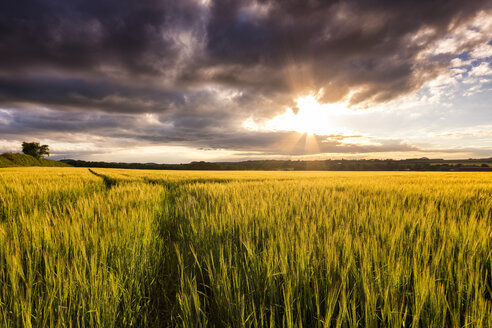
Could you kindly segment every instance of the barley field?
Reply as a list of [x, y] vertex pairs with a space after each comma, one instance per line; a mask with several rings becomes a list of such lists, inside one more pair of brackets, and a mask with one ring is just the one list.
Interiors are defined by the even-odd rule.
[[227, 172], [157, 171], [73, 168], [0, 168], [0, 327], [492, 327], [492, 174], [483, 173], [358, 172]]

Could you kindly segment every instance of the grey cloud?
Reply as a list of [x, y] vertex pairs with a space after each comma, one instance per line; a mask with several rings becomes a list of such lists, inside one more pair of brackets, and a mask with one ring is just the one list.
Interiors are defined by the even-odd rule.
[[133, 86], [105, 81], [88, 81], [83, 79], [44, 77], [32, 78], [10, 78], [0, 77], [0, 102], [5, 105], [12, 105], [25, 108], [27, 104], [42, 105], [57, 109], [83, 109], [110, 112], [160, 112], [180, 106], [185, 103], [183, 93], [178, 91], [157, 89], [153, 87]]
[[[46, 111], [39, 113], [14, 110], [0, 113], [0, 135], [14, 139], [36, 136], [38, 138], [57, 139], [66, 142], [79, 142], [93, 140], [89, 138], [84, 140], [84, 135], [96, 136], [101, 147], [114, 146], [156, 145], [165, 144], [198, 148], [235, 150], [245, 152], [259, 152], [272, 155], [287, 155], [291, 156], [324, 153], [345, 153], [401, 151], [418, 150], [414, 147], [396, 142], [379, 145], [370, 146], [343, 143], [344, 139], [349, 138], [355, 139], [359, 136], [330, 135], [324, 136], [317, 135], [309, 136], [302, 133], [285, 131], [275, 132], [255, 132], [242, 130], [222, 129], [215, 129], [207, 124], [202, 124], [200, 128], [190, 129], [187, 123], [183, 127], [179, 125], [156, 124], [148, 121], [144, 117], [122, 114], [116, 115], [76, 112], [68, 113], [57, 111]], [[102, 152], [95, 148], [94, 153]]]
[[0, 66], [4, 69], [16, 68], [22, 70], [31, 67], [52, 67], [70, 70], [98, 70], [101, 65], [119, 65], [135, 74], [157, 74], [167, 67], [172, 67], [173, 61], [178, 54], [174, 40], [166, 35], [166, 30], [190, 27], [197, 21], [195, 12], [186, 7], [192, 5], [192, 1], [153, 1], [113, 0], [91, 1], [78, 0], [68, 1], [19, 0], [2, 2], [0, 6]]
[[[352, 98], [353, 104], [368, 100], [379, 102], [388, 100], [415, 89], [432, 76], [427, 73], [442, 66], [442, 60], [417, 63], [415, 58], [423, 48], [447, 33], [450, 24], [458, 25], [468, 19], [487, 4], [489, 0], [477, 0], [472, 2], [435, 0], [431, 1], [364, 1], [360, 0], [296, 2], [292, 1], [216, 0], [211, 2], [210, 8], [200, 5], [198, 1], [157, 1], [107, 0], [94, 3], [90, 1], [58, 1], [20, 0], [0, 4], [0, 66], [5, 71], [28, 71], [41, 68], [68, 73], [84, 71], [93, 77], [106, 78], [108, 83], [126, 84], [136, 80], [143, 75], [152, 75], [155, 81], [165, 80], [177, 87], [193, 86], [198, 87], [214, 83], [267, 97], [277, 97], [278, 105], [285, 105], [292, 93], [325, 89], [325, 101], [336, 101], [355, 88], [364, 89]], [[434, 34], [418, 42], [411, 42], [411, 37], [424, 27], [434, 30]], [[107, 67], [115, 67], [127, 81], [115, 81]], [[193, 53], [184, 66], [180, 61], [183, 48]], [[87, 82], [97, 89], [99, 82]], [[193, 43], [204, 45], [195, 50]], [[278, 92], [289, 96], [278, 97]], [[72, 85], [75, 94], [78, 86]]]
[[[466, 4], [461, 1], [314, 1], [304, 2], [278, 1], [258, 1], [256, 6], [263, 6], [267, 13], [256, 17], [243, 17], [240, 12], [253, 1], [213, 1], [210, 22], [207, 27], [209, 39], [207, 44], [208, 56], [200, 71], [204, 66], [217, 65], [212, 74], [206, 77], [225, 83], [253, 80], [256, 87], [270, 89], [277, 87], [279, 91], [291, 92], [298, 88], [305, 91], [325, 89], [325, 101], [338, 101], [350, 91], [359, 87], [364, 89], [352, 99], [353, 104], [368, 100], [376, 102], [389, 100], [420, 87], [425, 80], [432, 77], [429, 70], [437, 70], [443, 65], [442, 61], [428, 62], [424, 65], [416, 62], [419, 52], [438, 38], [446, 34], [450, 25], [465, 21], [489, 1], [476, 1]], [[309, 75], [303, 85], [290, 85], [285, 81], [289, 74], [289, 66], [299, 66], [304, 68], [291, 74]], [[418, 44], [410, 40], [424, 26], [436, 32]], [[248, 76], [255, 70], [261, 73], [256, 80]]]
[[[449, 32], [450, 27], [463, 25], [480, 10], [491, 4], [489, 0], [370, 1], [360, 0], [305, 1], [269, 0], [214, 0], [207, 7], [196, 0], [164, 1], [105, 0], [99, 1], [74, 0], [70, 1], [18, 0], [1, 2], [0, 7], [0, 106], [12, 110], [6, 124], [0, 117], [0, 135], [82, 133], [142, 142], [183, 144], [196, 147], [277, 153], [284, 140], [297, 140], [290, 152], [294, 154], [337, 151], [341, 152], [411, 150], [412, 147], [399, 144], [376, 146], [346, 145], [335, 139], [317, 141], [319, 150], [305, 150], [302, 137], [293, 132], [248, 132], [241, 129], [241, 122], [248, 117], [267, 118], [293, 104], [294, 97], [305, 93], [323, 90], [323, 102], [337, 101], [352, 93], [351, 104], [384, 102], [417, 89], [441, 71], [452, 55], [419, 59], [422, 50]], [[158, 124], [149, 124], [140, 118], [142, 113], [155, 113]], [[411, 38], [423, 28], [434, 31], [416, 43]]]
[[0, 110], [0, 139], [15, 140], [47, 139], [67, 143], [96, 145], [92, 149], [85, 149], [60, 150], [55, 147], [51, 150], [56, 158], [74, 158], [97, 159], [97, 156], [137, 146], [157, 146], [161, 145], [180, 146], [211, 150], [229, 150], [239, 152], [234, 156], [258, 157], [265, 158], [282, 156], [286, 158], [298, 156], [323, 154], [328, 153], [341, 155], [346, 154], [363, 154], [397, 152], [409, 152], [474, 153], [481, 156], [486, 156], [490, 149], [458, 147], [451, 149], [429, 149], [417, 147], [398, 140], [371, 138], [372, 144], [363, 144], [363, 136], [338, 134], [326, 135], [308, 135], [303, 133], [288, 131], [258, 131], [236, 130], [229, 128], [217, 129], [207, 124], [191, 130], [186, 124], [182, 126], [174, 126], [171, 116], [169, 122], [160, 123], [146, 120], [145, 116], [128, 114], [116, 114], [52, 111], [44, 111], [14, 110]]

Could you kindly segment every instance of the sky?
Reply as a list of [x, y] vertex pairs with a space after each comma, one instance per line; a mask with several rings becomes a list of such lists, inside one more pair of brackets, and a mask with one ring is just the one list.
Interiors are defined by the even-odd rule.
[[96, 161], [183, 163], [194, 161], [234, 161], [254, 159], [428, 158], [492, 158], [492, 0], [276, 0], [18, 0], [0, 2], [0, 152], [19, 152], [22, 141], [37, 141], [50, 146], [52, 159], [69, 158]]

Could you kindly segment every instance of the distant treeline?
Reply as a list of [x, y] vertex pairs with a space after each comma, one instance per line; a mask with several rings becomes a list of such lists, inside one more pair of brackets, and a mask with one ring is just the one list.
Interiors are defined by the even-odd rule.
[[327, 171], [492, 171], [492, 158], [484, 159], [450, 160], [419, 158], [421, 159], [391, 160], [316, 160], [312, 161], [270, 160], [256, 160], [237, 162], [193, 162], [185, 164], [129, 163], [101, 162], [92, 162], [68, 159], [61, 161], [76, 167], [122, 168], [129, 169], [170, 170], [272, 170], [295, 171], [316, 171], [314, 170]]

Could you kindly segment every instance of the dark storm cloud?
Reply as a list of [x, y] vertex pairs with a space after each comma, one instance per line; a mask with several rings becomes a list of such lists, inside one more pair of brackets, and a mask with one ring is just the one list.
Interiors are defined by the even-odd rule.
[[[362, 88], [352, 99], [353, 103], [371, 100], [377, 102], [389, 100], [415, 89], [432, 76], [432, 71], [440, 67], [443, 61], [415, 62], [420, 51], [437, 39], [449, 32], [450, 24], [458, 25], [474, 14], [489, 1], [464, 2], [459, 0], [449, 1], [390, 1], [258, 1], [256, 6], [246, 7], [247, 1], [213, 1], [210, 22], [207, 27], [208, 37], [207, 49], [209, 55], [207, 65], [216, 65], [212, 78], [229, 83], [234, 82], [240, 85], [252, 81], [256, 87], [262, 85], [270, 89], [276, 86], [279, 90], [289, 92], [299, 88], [303, 91], [324, 89], [326, 101], [337, 101], [353, 89]], [[418, 43], [410, 40], [424, 27], [434, 32]], [[261, 72], [261, 76], [251, 76], [251, 67]], [[287, 79], [279, 76], [278, 71], [285, 71]], [[270, 72], [266, 73], [261, 69], [266, 67]], [[292, 74], [287, 70], [292, 66]], [[300, 83], [295, 82], [300, 78]]]
[[102, 65], [119, 65], [133, 74], [158, 74], [165, 68], [173, 65], [173, 60], [177, 54], [175, 43], [167, 32], [182, 27], [186, 23], [193, 27], [193, 22], [197, 21], [195, 11], [187, 9], [188, 0], [168, 1], [101, 0], [97, 1], [75, 0], [68, 1], [58, 0], [18, 0], [14, 1], [3, 1], [0, 5], [0, 66], [5, 69], [17, 68], [23, 70], [30, 67], [44, 66], [73, 70], [88, 69], [97, 70]]
[[184, 105], [185, 101], [182, 92], [162, 90], [150, 87], [121, 85], [117, 82], [101, 81], [87, 81], [82, 79], [45, 77], [41, 76], [26, 78], [0, 78], [0, 102], [4, 105], [11, 105], [26, 106], [26, 104], [44, 105], [56, 108], [93, 110], [111, 112], [159, 112]]
[[[135, 121], [132, 116], [101, 114], [96, 115], [80, 112], [76, 112], [42, 111], [32, 111], [25, 110], [21, 111], [11, 110], [4, 113], [0, 112], [0, 131], [2, 131], [2, 136], [10, 135], [15, 136], [21, 131], [25, 134], [32, 134], [47, 137], [54, 134], [74, 134], [87, 132], [102, 135], [102, 130], [107, 130], [113, 128], [119, 128], [123, 129], [131, 127]], [[2, 117], [4, 121], [2, 124]]]
[[[272, 152], [285, 140], [297, 136], [289, 132], [248, 132], [241, 129], [241, 122], [248, 117], [265, 118], [294, 105], [293, 100], [299, 95], [322, 91], [322, 102], [338, 101], [350, 94], [352, 104], [376, 103], [387, 101], [414, 90], [436, 75], [455, 53], [426, 58], [419, 57], [423, 50], [458, 26], [464, 24], [480, 10], [491, 3], [487, 0], [430, 0], [426, 1], [394, 0], [301, 1], [233, 0], [200, 1], [116, 0], [19, 0], [0, 2], [0, 108], [9, 108], [9, 119], [0, 120], [0, 135], [21, 135], [26, 132], [44, 134], [66, 131], [156, 143], [179, 142], [190, 146]], [[344, 145], [337, 141], [319, 140], [319, 152], [346, 149], [361, 151], [365, 149]], [[155, 113], [158, 124], [150, 125], [141, 120], [142, 113]], [[406, 146], [379, 146], [380, 151], [404, 150]], [[415, 36], [424, 28], [432, 32], [415, 40]], [[49, 108], [49, 113], [37, 112], [35, 108]], [[300, 147], [290, 151], [294, 154], [303, 153]]]

